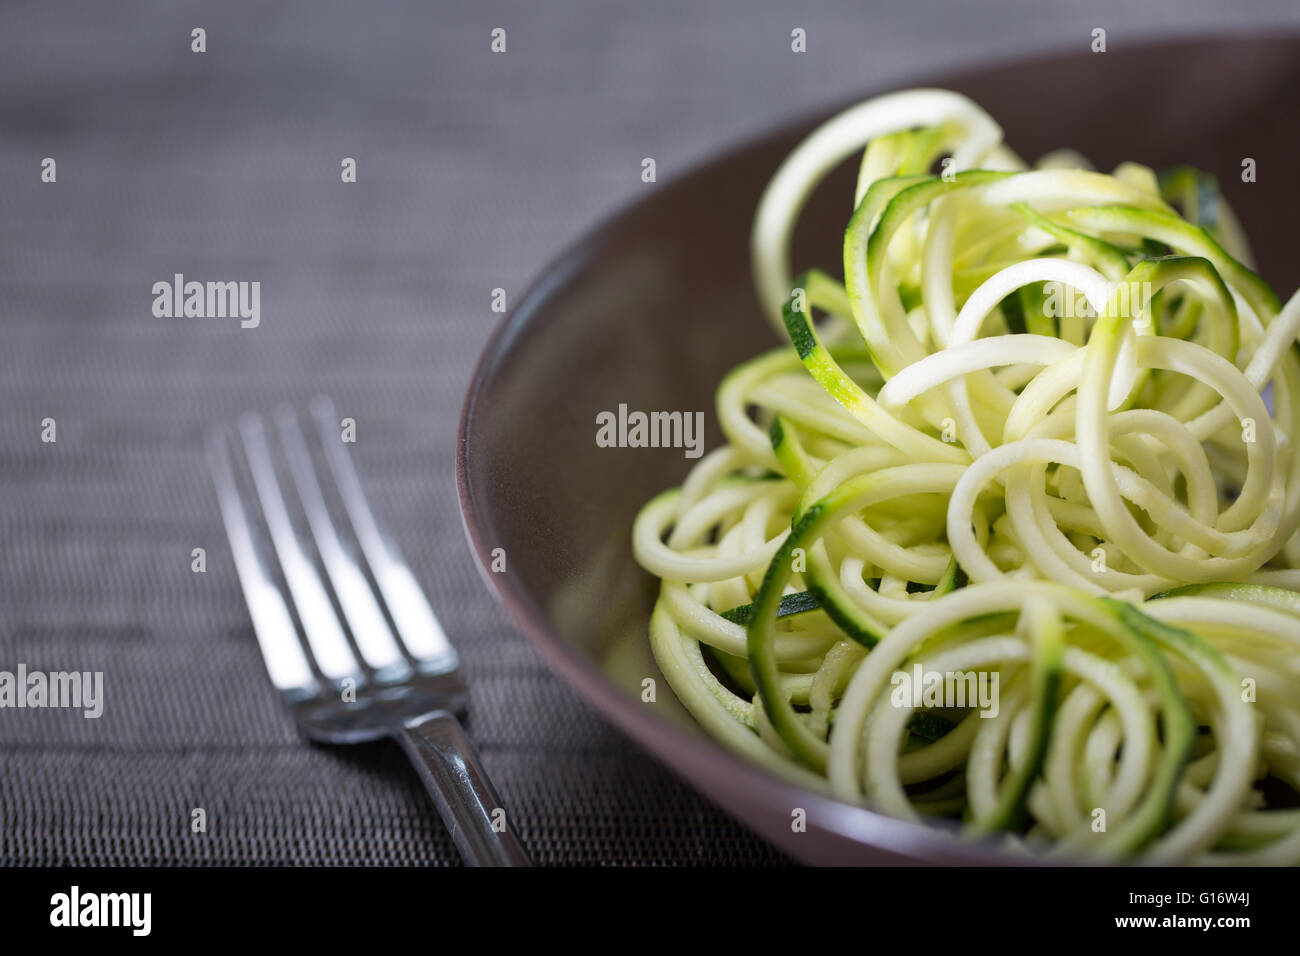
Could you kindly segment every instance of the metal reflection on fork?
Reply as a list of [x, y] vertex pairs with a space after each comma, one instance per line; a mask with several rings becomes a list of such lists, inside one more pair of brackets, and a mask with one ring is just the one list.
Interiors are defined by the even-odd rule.
[[[530, 862], [456, 715], [464, 709], [467, 694], [458, 672], [458, 658], [413, 574], [374, 517], [340, 437], [332, 403], [322, 396], [310, 404], [325, 460], [374, 586], [342, 537], [326, 503], [306, 439], [291, 407], [276, 412], [276, 432], [329, 586], [328, 590], [295, 527], [273, 461], [271, 443], [260, 415], [244, 415], [238, 429], [253, 487], [288, 591], [287, 600], [262, 553], [260, 529], [250, 519], [250, 500], [236, 477], [228, 428], [215, 428], [208, 442], [209, 463], [238, 575], [267, 671], [306, 737], [322, 744], [352, 744], [389, 737], [398, 741], [418, 771], [465, 862], [475, 865], [526, 865]], [[289, 607], [295, 609], [304, 644]]]

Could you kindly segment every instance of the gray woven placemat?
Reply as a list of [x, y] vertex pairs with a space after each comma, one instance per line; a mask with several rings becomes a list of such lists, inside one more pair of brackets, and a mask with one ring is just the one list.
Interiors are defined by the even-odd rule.
[[[491, 289], [517, 294], [541, 265], [603, 213], [642, 193], [640, 159], [655, 156], [661, 180], [725, 143], [827, 102], [943, 66], [1082, 41], [1095, 19], [1121, 38], [1160, 36], [1171, 4], [1094, 3], [1088, 15], [1047, 16], [1037, 2], [901, 6], [869, 14], [858, 4], [686, 3], [627, 4], [246, 2], [6, 3], [0, 25], [0, 668], [104, 671], [105, 715], [92, 721], [64, 711], [0, 710], [0, 861], [7, 863], [455, 863], [455, 853], [401, 754], [388, 745], [337, 752], [301, 744], [263, 675], [206, 474], [201, 442], [209, 423], [325, 391], [359, 424], [355, 455], [376, 509], [391, 527], [460, 649], [472, 684], [471, 734], [539, 862], [769, 864], [783, 859], [628, 744], [548, 673], [483, 590], [464, 543], [454, 495], [456, 413], [474, 361], [493, 323]], [[155, 318], [150, 287], [180, 272], [193, 279], [261, 282], [261, 326], [244, 331], [233, 319]], [[1223, 12], [1214, 4], [1178, 4], [1178, 30], [1298, 21], [1293, 3], [1273, 2]], [[790, 54], [789, 31], [807, 29], [809, 55]], [[340, 183], [341, 158], [357, 158], [358, 183]], [[489, 52], [492, 28], [507, 29], [507, 53]], [[192, 548], [208, 550], [208, 572], [191, 572]], [[40, 182], [42, 158], [56, 159], [57, 182]], [[205, 28], [207, 53], [191, 52], [192, 28]], [[207, 833], [190, 832], [193, 809], [206, 811]], [[41, 442], [43, 419], [55, 419], [57, 442]]]

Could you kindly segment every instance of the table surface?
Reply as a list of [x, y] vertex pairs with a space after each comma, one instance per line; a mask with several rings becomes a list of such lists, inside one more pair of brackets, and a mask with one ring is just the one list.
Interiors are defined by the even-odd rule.
[[[460, 402], [476, 357], [495, 322], [492, 289], [516, 296], [545, 263], [602, 216], [642, 193], [641, 158], [653, 155], [662, 181], [725, 145], [855, 93], [904, 85], [917, 74], [1086, 44], [1093, 26], [1106, 27], [1111, 45], [1214, 32], [1297, 28], [1300, 10], [1289, 0], [1245, 4], [1096, 2], [1059, 8], [1033, 0], [906, 4], [725, 2], [632, 4], [239, 2], [9, 2], [0, 14], [0, 524], [0, 669], [103, 671], [105, 710], [98, 720], [61, 710], [0, 710], [0, 863], [455, 864], [456, 852], [396, 747], [316, 748], [301, 742], [263, 673], [207, 475], [202, 443], [210, 424], [325, 392], [357, 423], [355, 458], [368, 491], [460, 649], [473, 692], [468, 729], [538, 862], [604, 864], [786, 862], [608, 727], [546, 670], [484, 590], [463, 539], [454, 490], [454, 439]], [[235, 319], [155, 318], [151, 286], [173, 277], [261, 282], [261, 326], [242, 330]], [[792, 28], [807, 30], [807, 55], [790, 52]], [[340, 182], [342, 158], [357, 159], [358, 182]], [[191, 52], [192, 28], [206, 29], [207, 53]], [[489, 51], [494, 27], [506, 29], [506, 53]], [[57, 160], [57, 182], [40, 180], [44, 157]], [[191, 571], [193, 548], [207, 550], [207, 572]], [[57, 442], [40, 440], [45, 418], [55, 419]], [[202, 807], [206, 833], [189, 825]]]

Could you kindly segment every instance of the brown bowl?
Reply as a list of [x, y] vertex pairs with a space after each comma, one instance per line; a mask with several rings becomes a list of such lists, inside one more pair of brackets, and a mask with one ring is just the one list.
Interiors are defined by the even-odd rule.
[[[595, 442], [597, 413], [619, 409], [705, 411], [710, 421], [718, 381], [736, 363], [776, 344], [753, 296], [747, 238], [760, 192], [784, 156], [824, 115], [741, 147], [668, 184], [609, 220], [549, 267], [491, 339], [474, 375], [463, 409], [458, 447], [458, 492], [467, 533], [488, 582], [547, 662], [609, 720], [755, 831], [802, 861], [829, 864], [899, 862], [1018, 863], [992, 847], [960, 843], [941, 832], [819, 796], [741, 761], [703, 734], [677, 704], [649, 656], [646, 630], [657, 583], [632, 560], [630, 530], [636, 512], [655, 493], [679, 483], [691, 465], [680, 450], [599, 448]], [[927, 81], [972, 96], [1005, 127], [1007, 142], [1027, 159], [1066, 145], [1080, 150], [1104, 170], [1127, 158], [1158, 167], [1187, 162], [1216, 173], [1254, 244], [1260, 269], [1280, 293], [1289, 294], [1300, 276], [1294, 220], [1300, 188], [1295, 157], [1300, 154], [1300, 38], [1243, 38], [1068, 55]], [[848, 163], [828, 180], [804, 214], [795, 240], [794, 266], [836, 268], [853, 187]], [[657, 703], [642, 703], [639, 690], [645, 676], [658, 681]], [[1245, 157], [1255, 158], [1259, 181], [1243, 184], [1239, 171]], [[807, 833], [792, 833], [792, 809], [807, 813]], [[496, 548], [506, 551], [507, 573], [490, 573]], [[709, 448], [720, 440], [711, 423]]]

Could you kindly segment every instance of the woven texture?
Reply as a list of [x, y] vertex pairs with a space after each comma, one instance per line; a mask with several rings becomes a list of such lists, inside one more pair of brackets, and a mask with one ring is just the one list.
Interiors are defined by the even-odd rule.
[[[538, 862], [579, 864], [782, 863], [783, 859], [611, 730], [544, 668], [483, 589], [464, 543], [453, 489], [455, 421], [472, 366], [494, 322], [491, 289], [516, 296], [545, 262], [604, 213], [643, 193], [640, 159], [654, 155], [663, 180], [726, 143], [856, 91], [901, 84], [920, 71], [1082, 42], [1096, 23], [1122, 38], [1163, 38], [1161, 6], [1102, 2], [1085, 14], [1049, 17], [1035, 0], [974, 5], [897, 4], [868, 17], [860, 4], [687, 3], [616, 5], [296, 2], [6, 3], [0, 32], [0, 669], [104, 671], [105, 715], [94, 721], [66, 711], [0, 710], [0, 861], [13, 864], [456, 864], [456, 853], [402, 754], [390, 745], [325, 750], [302, 743], [264, 676], [208, 479], [202, 446], [208, 424], [326, 391], [357, 424], [356, 459], [368, 492], [461, 650], [472, 691], [469, 732]], [[151, 286], [180, 272], [192, 279], [261, 281], [261, 327], [243, 331], [234, 319], [154, 318]], [[1216, 3], [1179, 3], [1178, 32], [1297, 22], [1293, 3], [1277, 2], [1225, 11]], [[790, 54], [792, 27], [807, 29], [809, 55]], [[341, 158], [357, 158], [358, 183], [340, 183]], [[507, 29], [507, 53], [489, 52], [492, 28]], [[57, 183], [39, 181], [42, 158], [57, 160]], [[192, 28], [207, 30], [207, 53], [190, 52]], [[207, 549], [207, 573], [191, 572], [192, 548]], [[205, 809], [208, 832], [190, 833], [190, 812]], [[57, 442], [40, 441], [44, 418], [56, 419]]]

